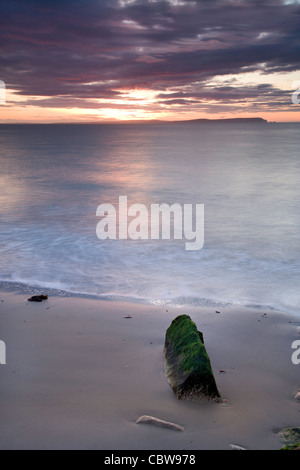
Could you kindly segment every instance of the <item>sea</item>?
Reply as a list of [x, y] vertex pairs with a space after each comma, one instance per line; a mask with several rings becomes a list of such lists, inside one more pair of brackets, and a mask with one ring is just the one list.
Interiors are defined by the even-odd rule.
[[[203, 306], [218, 309], [229, 306], [254, 307], [300, 314], [300, 123], [181, 123], [115, 124], [43, 124], [25, 125], [1, 124], [0, 129], [0, 276], [1, 286], [19, 285], [71, 294], [77, 294], [174, 307]], [[155, 204], [204, 206], [204, 242], [201, 249], [187, 251], [184, 238], [175, 239], [171, 230], [169, 239], [159, 238], [143, 238], [98, 238], [96, 231], [100, 218], [96, 211], [99, 205], [108, 204], [116, 209], [117, 225], [119, 196], [127, 197], [128, 205], [141, 204], [148, 208]]]

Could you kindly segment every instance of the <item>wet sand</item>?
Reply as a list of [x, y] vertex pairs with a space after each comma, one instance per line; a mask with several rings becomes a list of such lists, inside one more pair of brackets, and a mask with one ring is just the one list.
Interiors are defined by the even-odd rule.
[[[53, 295], [41, 303], [27, 302], [28, 295], [21, 290], [1, 290], [0, 295], [0, 339], [6, 343], [6, 365], [0, 365], [0, 449], [93, 449], [116, 450], [230, 450], [231, 443], [249, 449], [278, 449], [283, 445], [276, 433], [284, 427], [300, 426], [300, 402], [293, 398], [300, 387], [300, 366], [292, 363], [292, 342], [300, 338], [300, 317], [269, 310], [231, 307], [222, 309], [219, 314], [212, 308], [174, 308], [78, 297]], [[224, 401], [220, 404], [178, 401], [167, 383], [163, 369], [163, 349], [166, 330], [176, 316], [184, 313], [189, 315], [203, 334], [217, 384]], [[183, 433], [134, 422], [143, 414], [170, 421], [184, 427]]]

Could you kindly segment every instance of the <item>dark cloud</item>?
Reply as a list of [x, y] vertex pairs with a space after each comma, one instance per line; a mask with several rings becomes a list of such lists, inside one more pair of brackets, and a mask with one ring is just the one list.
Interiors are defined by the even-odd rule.
[[[165, 91], [197, 82], [204, 83], [217, 75], [239, 74], [245, 71], [261, 70], [263, 63], [265, 73], [294, 71], [300, 68], [299, 44], [300, 34], [300, 5], [296, 2], [288, 4], [280, 0], [193, 0], [177, 1], [167, 0], [150, 1], [146, 0], [127, 1], [123, 0], [65, 0], [61, 1], [23, 0], [0, 0], [0, 61], [1, 79], [20, 94], [55, 98], [55, 103], [60, 103], [97, 98], [114, 99], [120, 97], [120, 89], [144, 87], [159, 91]], [[277, 91], [267, 84], [258, 89], [249, 89], [222, 88], [212, 91], [203, 86], [202, 90], [194, 91], [189, 94], [178, 91], [172, 95], [159, 94], [160, 104], [177, 105], [206, 100], [214, 95], [216, 99], [238, 100], [245, 92], [244, 99], [260, 97], [264, 94], [275, 99]], [[39, 105], [46, 106], [49, 101], [42, 99]]]
[[198, 87], [194, 87], [190, 91], [186, 92], [181, 91], [172, 93], [160, 93], [155, 96], [158, 98], [168, 100], [167, 102], [171, 103], [175, 100], [187, 100], [206, 101], [219, 100], [223, 99], [227, 101], [237, 101], [251, 99], [249, 100], [265, 98], [275, 99], [282, 98], [285, 102], [286, 97], [290, 97], [290, 90], [288, 91], [280, 90], [269, 84], [264, 84], [252, 86], [240, 86], [236, 87], [232, 86], [208, 86], [204, 84]]

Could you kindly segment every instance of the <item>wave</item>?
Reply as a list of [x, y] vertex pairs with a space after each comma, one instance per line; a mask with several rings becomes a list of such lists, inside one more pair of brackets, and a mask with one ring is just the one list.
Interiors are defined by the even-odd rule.
[[91, 298], [106, 301], [124, 302], [173, 308], [202, 308], [221, 309], [241, 307], [257, 310], [262, 310], [275, 311], [287, 314], [293, 314], [297, 313], [294, 308], [284, 307], [282, 309], [277, 305], [250, 303], [247, 301], [230, 300], [226, 299], [221, 300], [215, 298], [203, 297], [183, 296], [166, 299], [140, 297], [135, 295], [121, 295], [115, 292], [107, 292], [103, 293], [91, 292], [69, 288], [60, 284], [52, 283], [48, 284], [42, 281], [28, 282], [23, 280], [15, 281], [0, 280], [0, 290], [5, 291], [17, 291], [27, 296], [32, 295], [44, 294], [49, 296], [72, 297], [77, 297]]

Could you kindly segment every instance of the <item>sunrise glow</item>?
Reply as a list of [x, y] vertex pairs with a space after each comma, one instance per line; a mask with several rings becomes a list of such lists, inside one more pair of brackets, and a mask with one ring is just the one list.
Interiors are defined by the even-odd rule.
[[[15, 3], [5, 2], [1, 5], [2, 17], [9, 19], [0, 32], [2, 37], [0, 79], [6, 84], [6, 103], [0, 105], [0, 122], [115, 122], [153, 120], [181, 120], [202, 118], [213, 119], [218, 118], [259, 116], [272, 121], [300, 121], [299, 106], [292, 103], [293, 83], [300, 80], [298, 24], [300, 9], [299, 2], [293, 1], [262, 2], [259, 6], [249, 1], [193, 2], [186, 0], [114, 0], [108, 3], [91, 1], [84, 10], [78, 4], [70, 2], [59, 7], [49, 2], [26, 4], [25, 10]], [[65, 15], [59, 16], [63, 8]]]

